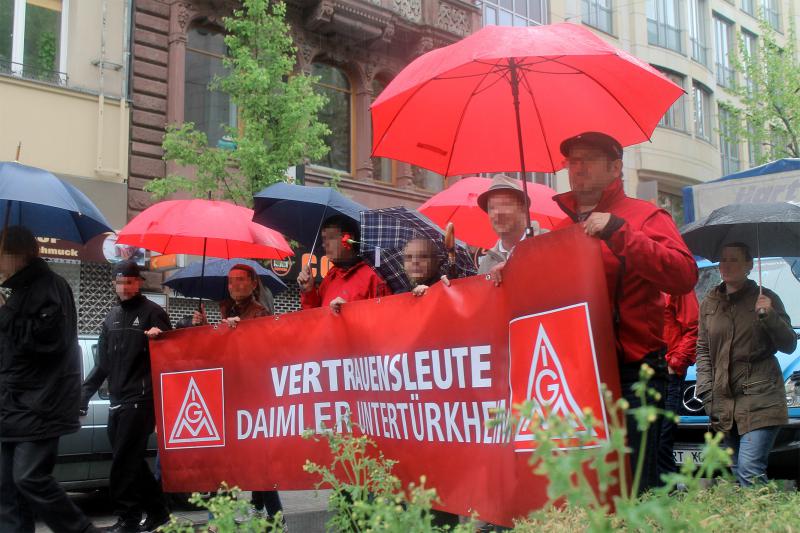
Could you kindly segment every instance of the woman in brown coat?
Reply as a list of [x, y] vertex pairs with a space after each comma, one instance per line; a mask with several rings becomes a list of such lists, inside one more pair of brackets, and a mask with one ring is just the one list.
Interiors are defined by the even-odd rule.
[[733, 471], [742, 486], [765, 481], [769, 454], [780, 426], [789, 422], [781, 369], [775, 355], [776, 351], [791, 353], [796, 348], [797, 339], [785, 309], [778, 295], [764, 287], [760, 292], [758, 285], [747, 277], [753, 266], [753, 258], [747, 246], [741, 243], [731, 243], [724, 247], [720, 261], [721, 284], [710, 291], [701, 303], [697, 355], [697, 396], [702, 399], [714, 430], [724, 432], [727, 445], [733, 449]]

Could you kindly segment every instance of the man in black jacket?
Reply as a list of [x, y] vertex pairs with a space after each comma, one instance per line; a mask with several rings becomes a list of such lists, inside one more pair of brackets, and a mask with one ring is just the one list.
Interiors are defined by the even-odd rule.
[[[112, 308], [102, 325], [98, 346], [98, 364], [84, 382], [81, 408], [85, 411], [91, 398], [107, 377], [110, 397], [108, 432], [113, 454], [110, 476], [110, 493], [117, 506], [118, 522], [105, 531], [122, 533], [153, 530], [167, 521], [169, 516], [162, 492], [145, 460], [147, 442], [155, 427], [155, 421], [148, 338], [171, 328], [167, 313], [140, 293], [142, 279], [139, 267], [135, 262], [126, 261], [118, 264], [114, 270], [114, 288], [121, 303]], [[146, 522], [139, 526], [143, 511], [147, 513]]]
[[80, 396], [80, 350], [77, 339], [77, 315], [71, 288], [63, 278], [52, 272], [45, 261], [38, 257], [38, 242], [28, 229], [12, 225], [1, 238], [0, 273], [5, 279], [2, 287], [13, 290], [0, 313], [0, 531], [12, 533], [33, 533], [35, 529], [34, 512], [55, 532], [96, 532], [89, 520], [70, 500], [52, 475], [60, 436], [79, 430], [78, 408]]

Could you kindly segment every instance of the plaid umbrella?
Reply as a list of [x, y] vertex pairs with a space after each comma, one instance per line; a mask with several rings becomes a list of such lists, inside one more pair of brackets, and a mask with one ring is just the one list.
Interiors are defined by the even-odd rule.
[[[375, 268], [395, 293], [409, 291], [412, 287], [404, 271], [402, 255], [405, 244], [413, 238], [427, 238], [435, 243], [443, 260], [442, 265], [442, 275], [447, 272], [449, 265], [446, 260], [447, 254], [444, 244], [444, 231], [424, 215], [404, 207], [392, 207], [361, 212], [361, 224], [360, 249], [363, 258]], [[474, 276], [477, 272], [465, 243], [456, 241], [456, 260], [455, 269], [458, 277]]]

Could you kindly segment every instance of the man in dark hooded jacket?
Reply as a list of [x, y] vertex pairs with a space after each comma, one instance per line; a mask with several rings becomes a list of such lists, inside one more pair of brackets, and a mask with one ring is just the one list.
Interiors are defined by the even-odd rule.
[[148, 531], [156, 528], [168, 520], [169, 515], [163, 494], [145, 459], [147, 442], [155, 427], [155, 419], [150, 357], [148, 339], [172, 328], [165, 310], [141, 294], [141, 273], [137, 263], [126, 261], [115, 266], [113, 283], [120, 303], [111, 309], [102, 325], [98, 345], [98, 364], [84, 381], [81, 408], [85, 411], [91, 398], [107, 377], [110, 399], [108, 433], [112, 448], [112, 464], [110, 474], [110, 494], [117, 507], [118, 521], [106, 531], [122, 533], [139, 531], [142, 510], [148, 514], [140, 530]]
[[71, 288], [63, 278], [52, 272], [45, 261], [38, 257], [38, 243], [30, 231], [20, 226], [11, 226], [1, 238], [0, 273], [5, 279], [3, 287], [13, 291], [0, 312], [0, 531], [11, 533], [33, 533], [35, 529], [34, 512], [55, 532], [92, 532], [96, 530], [88, 519], [69, 499], [52, 474], [56, 462], [59, 437], [79, 430], [78, 408], [80, 395], [80, 350], [77, 339], [77, 314]]

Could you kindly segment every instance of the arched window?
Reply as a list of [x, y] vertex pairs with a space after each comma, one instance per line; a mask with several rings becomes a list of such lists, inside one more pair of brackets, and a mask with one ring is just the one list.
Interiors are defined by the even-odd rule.
[[223, 59], [227, 52], [223, 34], [217, 27], [206, 24], [197, 23], [190, 26], [187, 36], [185, 75], [184, 121], [194, 123], [197, 130], [207, 134], [209, 146], [217, 146], [226, 133], [225, 126], [236, 126], [236, 110], [228, 95], [218, 90], [211, 90], [210, 86], [214, 77], [224, 77], [227, 73], [223, 66]]
[[[379, 157], [372, 157], [373, 177], [375, 180], [393, 183], [394, 168], [395, 166], [391, 159]], [[387, 84], [382, 80], [377, 78], [372, 81], [372, 101], [373, 103], [385, 88]]]
[[351, 165], [352, 129], [351, 123], [352, 95], [351, 85], [347, 74], [341, 69], [324, 63], [314, 62], [312, 66], [312, 75], [317, 76], [319, 80], [316, 87], [319, 92], [327, 96], [328, 101], [324, 108], [319, 112], [319, 119], [328, 125], [331, 132], [324, 141], [331, 150], [322, 158], [312, 163], [349, 173], [352, 171]]

